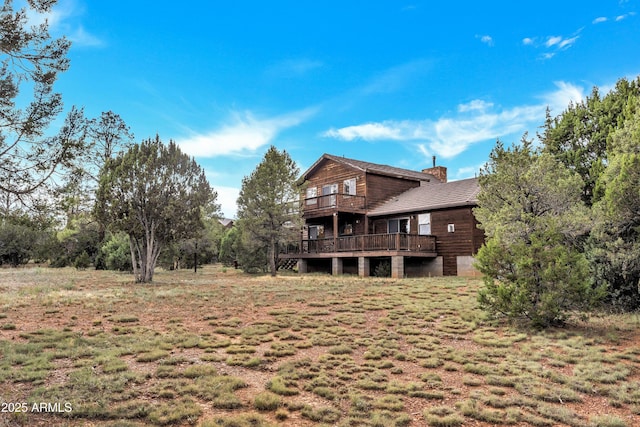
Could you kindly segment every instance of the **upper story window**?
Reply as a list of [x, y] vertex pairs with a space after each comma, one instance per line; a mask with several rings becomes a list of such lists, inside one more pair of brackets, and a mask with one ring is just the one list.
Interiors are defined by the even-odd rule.
[[317, 187], [310, 187], [306, 189], [306, 204], [308, 205], [312, 205], [317, 204]]
[[322, 197], [323, 195], [321, 206], [322, 207], [336, 206], [336, 196], [334, 195], [338, 193], [338, 185], [336, 182], [335, 184], [325, 185], [322, 188]]
[[347, 195], [356, 195], [356, 181], [355, 177], [350, 179], [344, 180], [343, 185], [343, 193]]
[[308, 227], [309, 239], [311, 240], [315, 240], [324, 238], [324, 226], [322, 225], [312, 225]]

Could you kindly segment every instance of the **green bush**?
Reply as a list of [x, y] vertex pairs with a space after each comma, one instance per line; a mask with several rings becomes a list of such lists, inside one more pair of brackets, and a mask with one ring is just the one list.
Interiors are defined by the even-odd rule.
[[91, 261], [86, 251], [84, 251], [74, 259], [74, 267], [79, 270], [83, 270], [87, 268], [91, 265]]
[[572, 170], [565, 167], [551, 156], [534, 148], [531, 142], [523, 138], [522, 143], [507, 149], [499, 142], [491, 153], [489, 162], [481, 172], [478, 205], [473, 211], [486, 235], [486, 241], [476, 256], [476, 267], [484, 276], [485, 288], [479, 292], [479, 304], [491, 314], [502, 314], [512, 319], [528, 320], [538, 328], [563, 323], [576, 313], [588, 313], [605, 294], [602, 286], [592, 286], [593, 278], [582, 249], [584, 237], [588, 233], [591, 220], [589, 210], [580, 199], [581, 178]]
[[502, 245], [495, 239], [489, 239], [477, 254], [477, 266], [484, 275], [484, 288], [480, 290], [478, 299], [481, 307], [493, 314], [502, 314], [512, 319], [528, 319], [534, 326], [543, 327], [562, 323], [577, 311], [590, 310], [602, 296], [603, 289], [592, 287], [589, 277], [589, 267], [584, 255], [556, 241], [562, 237], [558, 234], [545, 233], [541, 235], [529, 235], [529, 242], [513, 243], [508, 248]]
[[274, 410], [281, 406], [282, 402], [280, 396], [272, 392], [268, 391], [264, 391], [256, 395], [254, 401], [254, 406], [257, 410], [264, 411], [269, 411]]
[[132, 271], [132, 263], [128, 236], [123, 233], [118, 233], [112, 235], [108, 241], [100, 248], [100, 257], [103, 259], [105, 267], [109, 270], [124, 271]]
[[91, 219], [83, 217], [70, 221], [65, 228], [57, 233], [58, 246], [56, 256], [52, 257], [51, 267], [64, 267], [70, 265], [75, 265], [76, 260], [85, 252], [89, 258], [90, 262], [94, 260], [98, 254], [100, 246], [101, 234], [99, 226]]
[[25, 225], [12, 223], [7, 221], [3, 221], [0, 225], [0, 242], [3, 242], [0, 246], [0, 265], [4, 264], [8, 264], [14, 267], [29, 261], [36, 239], [36, 232]]
[[375, 266], [373, 274], [376, 277], [391, 277], [391, 263], [388, 261], [381, 261]]

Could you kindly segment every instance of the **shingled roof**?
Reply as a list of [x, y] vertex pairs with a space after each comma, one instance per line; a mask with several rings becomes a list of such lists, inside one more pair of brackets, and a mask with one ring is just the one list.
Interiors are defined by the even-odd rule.
[[445, 183], [432, 183], [413, 188], [399, 195], [394, 197], [378, 207], [368, 212], [368, 216], [378, 216], [423, 211], [421, 212], [453, 207], [468, 206], [473, 206], [477, 204], [477, 196], [480, 190], [477, 178], [464, 179], [466, 180], [453, 181]]
[[420, 181], [425, 181], [438, 182], [437, 178], [432, 175], [416, 171], [368, 162], [328, 154], [324, 154], [302, 175], [302, 179], [306, 179], [308, 175], [312, 173], [323, 161], [328, 159], [364, 172], [381, 175], [412, 179]]

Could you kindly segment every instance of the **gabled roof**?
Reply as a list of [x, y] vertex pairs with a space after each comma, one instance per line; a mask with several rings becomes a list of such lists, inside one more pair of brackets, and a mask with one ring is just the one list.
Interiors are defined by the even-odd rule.
[[234, 222], [234, 220], [233, 219], [225, 218], [220, 218], [222, 219], [218, 219], [219, 223], [225, 227], [229, 227], [233, 226]]
[[438, 182], [437, 178], [432, 175], [416, 171], [400, 168], [368, 162], [327, 154], [323, 154], [307, 171], [302, 174], [301, 179], [306, 180], [308, 176], [312, 173], [326, 160], [332, 160], [336, 162], [360, 171], [370, 173], [408, 179], [412, 180]]
[[422, 211], [422, 212], [453, 207], [468, 206], [473, 206], [477, 204], [477, 196], [480, 189], [477, 178], [464, 179], [466, 180], [453, 181], [445, 183], [432, 183], [413, 188], [401, 194], [390, 199], [378, 207], [368, 212], [368, 216], [380, 216], [393, 214], [417, 212]]

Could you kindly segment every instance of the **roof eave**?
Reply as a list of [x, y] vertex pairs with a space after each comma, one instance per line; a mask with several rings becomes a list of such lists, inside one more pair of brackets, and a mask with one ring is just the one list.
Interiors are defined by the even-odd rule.
[[460, 207], [477, 206], [477, 201], [468, 201], [460, 203], [452, 203], [429, 206], [425, 206], [413, 208], [405, 209], [399, 209], [372, 213], [368, 213], [367, 216], [372, 217], [376, 217], [392, 215], [399, 214], [407, 214], [430, 211], [447, 209], [451, 208]]

